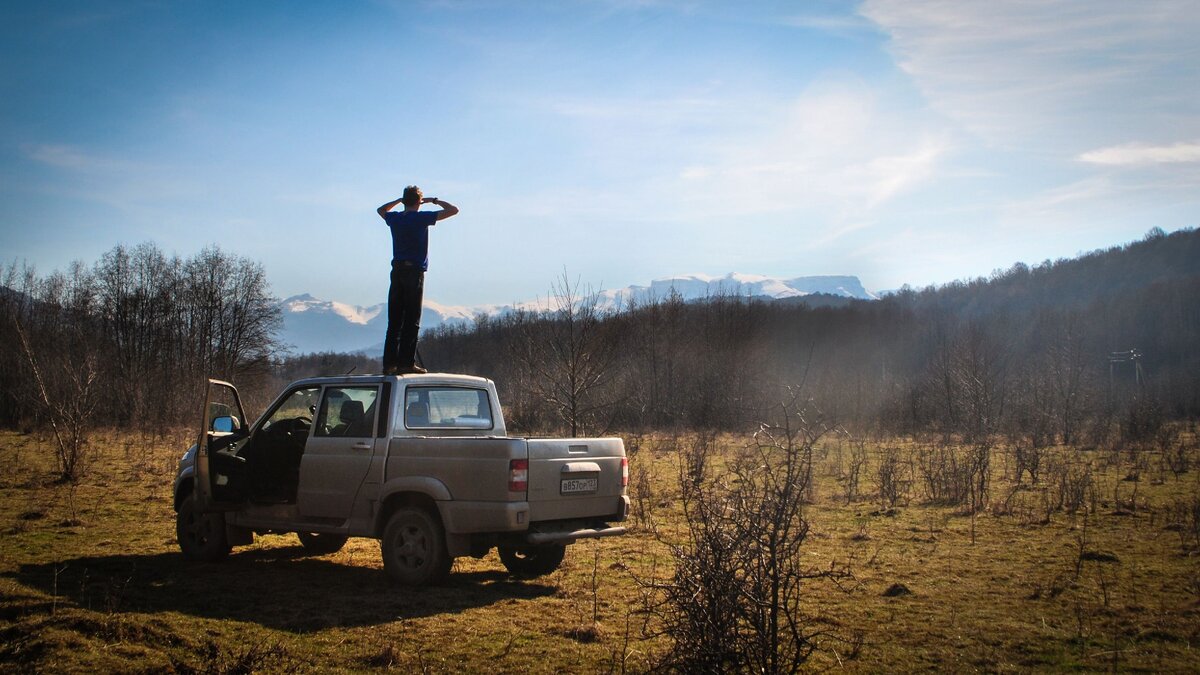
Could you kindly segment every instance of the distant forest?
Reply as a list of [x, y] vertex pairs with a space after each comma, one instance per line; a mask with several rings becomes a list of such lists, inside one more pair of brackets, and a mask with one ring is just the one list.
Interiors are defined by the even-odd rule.
[[780, 404], [798, 397], [831, 422], [862, 433], [941, 433], [968, 439], [989, 434], [1019, 435], [1039, 443], [1102, 443], [1115, 434], [1124, 438], [1145, 437], [1166, 419], [1200, 415], [1200, 233], [1188, 228], [1168, 235], [1156, 227], [1139, 242], [1033, 266], [1019, 263], [986, 277], [918, 290], [905, 288], [878, 301], [853, 301], [837, 308], [720, 296], [689, 303], [674, 297], [608, 314], [597, 311], [594, 297], [566, 277], [556, 282], [550, 297], [558, 306], [552, 313], [481, 317], [471, 327], [445, 327], [423, 338], [420, 348], [429, 368], [487, 376], [498, 382], [512, 427], [529, 431], [586, 432], [679, 429], [743, 430], [771, 417]]
[[[781, 403], [799, 400], [826, 421], [857, 433], [950, 435], [967, 440], [1001, 434], [1037, 443], [1095, 444], [1150, 436], [1167, 419], [1200, 417], [1200, 233], [1188, 228], [1168, 235], [1156, 227], [1139, 242], [1032, 266], [1019, 263], [986, 277], [916, 290], [907, 287], [878, 301], [800, 302], [717, 296], [689, 303], [675, 296], [602, 312], [595, 294], [564, 274], [551, 288], [551, 312], [480, 316], [469, 326], [444, 327], [423, 335], [420, 352], [429, 369], [486, 376], [497, 381], [514, 432], [571, 434], [676, 430], [745, 430], [773, 417]], [[152, 244], [115, 248], [90, 267], [81, 263], [45, 277], [16, 264], [0, 270], [0, 426], [35, 428], [57, 420], [84, 419], [95, 425], [152, 429], [192, 422], [203, 377], [235, 380], [257, 413], [287, 380], [309, 375], [378, 372], [378, 361], [358, 354], [283, 354], [276, 339], [280, 318], [260, 264], [212, 247], [189, 259], [166, 256]]]

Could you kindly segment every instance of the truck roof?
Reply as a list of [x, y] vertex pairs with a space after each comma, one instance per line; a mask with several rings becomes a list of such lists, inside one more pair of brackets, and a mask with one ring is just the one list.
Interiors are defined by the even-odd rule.
[[335, 384], [374, 383], [385, 381], [403, 382], [407, 384], [444, 384], [479, 387], [491, 384], [491, 380], [477, 376], [447, 373], [427, 373], [425, 374], [409, 374], [392, 376], [379, 374], [328, 376], [305, 378], [293, 382], [292, 386], [304, 384], [320, 385]]

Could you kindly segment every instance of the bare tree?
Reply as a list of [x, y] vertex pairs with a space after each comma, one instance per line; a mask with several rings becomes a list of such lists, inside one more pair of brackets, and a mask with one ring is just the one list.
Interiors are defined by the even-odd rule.
[[[69, 275], [55, 274], [40, 284], [25, 288], [23, 294], [37, 300], [21, 304], [5, 302], [7, 318], [11, 324], [23, 358], [22, 378], [18, 387], [32, 403], [37, 415], [49, 425], [54, 439], [60, 481], [74, 483], [79, 479], [84, 468], [93, 421], [100, 401], [99, 395], [96, 342], [89, 315], [92, 298], [91, 279], [84, 267], [79, 263], [72, 265]], [[31, 337], [27, 326], [36, 316], [38, 333]], [[22, 308], [28, 312], [28, 318], [22, 318]]]
[[523, 339], [513, 347], [513, 355], [534, 377], [534, 385], [574, 438], [611, 403], [604, 390], [614, 375], [613, 365], [616, 353], [616, 341], [609, 335], [599, 303], [600, 295], [589, 288], [581, 291], [578, 280], [572, 282], [564, 269], [563, 275], [553, 284], [548, 300], [551, 308], [543, 315], [527, 316], [521, 325]]

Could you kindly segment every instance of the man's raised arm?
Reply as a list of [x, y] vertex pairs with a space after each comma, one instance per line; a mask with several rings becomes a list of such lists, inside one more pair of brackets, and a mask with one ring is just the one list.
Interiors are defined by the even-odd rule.
[[378, 207], [377, 212], [382, 219], [383, 217], [386, 221], [386, 213], [396, 206], [402, 202], [402, 198], [398, 198], [395, 200], [387, 203]]
[[429, 198], [422, 200], [424, 201], [439, 206], [442, 210], [437, 213], [436, 217], [438, 221], [451, 217], [459, 213], [458, 207], [446, 201], [435, 198]]

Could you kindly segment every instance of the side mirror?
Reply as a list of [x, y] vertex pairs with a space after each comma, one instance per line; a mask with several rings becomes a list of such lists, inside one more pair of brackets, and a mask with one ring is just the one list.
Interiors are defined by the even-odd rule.
[[235, 431], [239, 429], [240, 425], [236, 417], [230, 415], [214, 417], [211, 424], [213, 432], [227, 433]]

